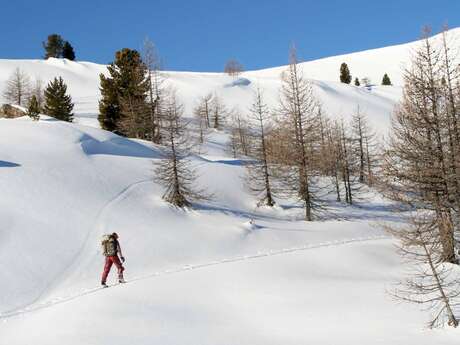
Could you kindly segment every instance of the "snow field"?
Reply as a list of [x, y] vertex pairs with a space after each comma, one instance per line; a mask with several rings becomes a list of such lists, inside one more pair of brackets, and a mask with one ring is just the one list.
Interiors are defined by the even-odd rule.
[[[222, 132], [212, 132], [203, 154], [192, 157], [200, 173], [199, 184], [214, 194], [214, 200], [195, 205], [195, 210], [181, 211], [170, 207], [161, 200], [162, 189], [151, 180], [155, 166], [162, 157], [160, 147], [120, 137], [97, 128], [98, 75], [105, 72], [105, 66], [92, 63], [51, 59], [43, 60], [0, 60], [0, 90], [16, 66], [34, 78], [47, 81], [58, 75], [63, 77], [75, 102], [76, 124], [63, 123], [45, 116], [38, 122], [23, 118], [0, 121], [0, 266], [0, 344], [149, 344], [346, 344], [453, 344], [458, 342], [458, 330], [427, 331], [422, 328], [428, 316], [415, 307], [395, 304], [385, 292], [402, 276], [401, 262], [394, 250], [394, 242], [379, 228], [383, 221], [400, 224], [401, 218], [393, 212], [391, 203], [370, 190], [367, 199], [353, 207], [335, 204], [332, 209], [343, 219], [309, 223], [301, 220], [302, 210], [283, 200], [272, 210], [255, 208], [256, 200], [244, 188], [242, 181], [245, 172], [240, 160], [232, 159], [224, 149], [229, 136]], [[415, 43], [302, 63], [302, 67], [329, 116], [348, 119], [359, 105], [380, 135], [387, 135], [391, 113], [401, 96], [401, 67], [407, 63]], [[267, 101], [273, 108], [277, 104], [282, 66], [271, 69], [244, 72], [239, 80], [217, 73], [167, 72], [167, 83], [175, 87], [189, 117], [199, 97], [211, 92], [218, 94], [229, 108], [237, 107], [245, 114], [252, 100], [252, 93], [257, 85], [262, 87]], [[103, 263], [99, 243], [102, 234], [117, 231], [126, 259], [126, 284], [101, 291], [98, 286]], [[347, 62], [353, 76], [368, 77], [377, 83], [386, 71], [395, 85], [391, 87], [375, 86], [370, 90], [336, 82], [341, 62]]]

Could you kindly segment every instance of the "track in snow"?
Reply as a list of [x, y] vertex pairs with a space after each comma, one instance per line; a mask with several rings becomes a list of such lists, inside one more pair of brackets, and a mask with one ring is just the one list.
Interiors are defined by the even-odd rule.
[[[340, 240], [324, 242], [316, 244], [309, 244], [301, 246], [263, 252], [259, 252], [256, 254], [239, 256], [200, 264], [187, 264], [179, 268], [160, 271], [150, 274], [133, 278], [128, 281], [124, 285], [137, 281], [153, 278], [170, 274], [175, 274], [187, 271], [236, 262], [286, 254], [295, 252], [327, 247], [343, 245], [360, 242], [389, 239], [392, 237], [381, 235], [375, 235], [375, 236], [355, 238], [346, 240]], [[27, 307], [0, 313], [0, 318], [4, 323], [9, 318], [22, 315], [71, 301], [86, 295], [92, 294], [105, 288], [100, 287], [85, 289], [81, 292], [75, 294], [62, 297], [57, 297], [45, 302], [34, 304]], [[118, 286], [118, 283], [110, 286]]]

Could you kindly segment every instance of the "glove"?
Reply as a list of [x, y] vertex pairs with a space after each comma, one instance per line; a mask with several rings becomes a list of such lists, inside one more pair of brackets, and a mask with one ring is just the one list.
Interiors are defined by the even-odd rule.
[[123, 264], [125, 262], [125, 258], [123, 256], [120, 258], [122, 262]]

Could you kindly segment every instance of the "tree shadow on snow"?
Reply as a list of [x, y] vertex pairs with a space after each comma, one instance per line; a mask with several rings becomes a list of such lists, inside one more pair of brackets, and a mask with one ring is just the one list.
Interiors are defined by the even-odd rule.
[[246, 211], [242, 210], [232, 209], [227, 207], [215, 205], [199, 203], [195, 202], [193, 205], [194, 210], [212, 212], [217, 212], [222, 213], [226, 215], [237, 216], [235, 217], [243, 218], [249, 220], [251, 219], [280, 220], [280, 217], [277, 217], [269, 215]]
[[250, 164], [250, 162], [246, 160], [237, 159], [233, 159], [229, 158], [230, 159], [225, 159], [213, 160], [205, 158], [201, 156], [197, 156], [198, 158], [204, 162], [209, 163], [213, 163], [229, 165], [234, 166], [244, 166]]
[[4, 161], [0, 160], [0, 168], [5, 167], [5, 168], [9, 168], [18, 167], [22, 165], [12, 162]]
[[118, 137], [104, 141], [100, 141], [86, 134], [81, 139], [81, 146], [86, 155], [110, 155], [131, 157], [159, 159], [163, 157], [159, 151], [160, 150], [153, 149], [129, 139]]

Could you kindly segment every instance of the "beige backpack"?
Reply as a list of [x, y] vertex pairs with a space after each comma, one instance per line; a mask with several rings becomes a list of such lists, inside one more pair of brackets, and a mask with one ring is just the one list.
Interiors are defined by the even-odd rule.
[[117, 253], [117, 246], [116, 241], [111, 234], [104, 234], [101, 241], [102, 252], [104, 256], [115, 256]]

